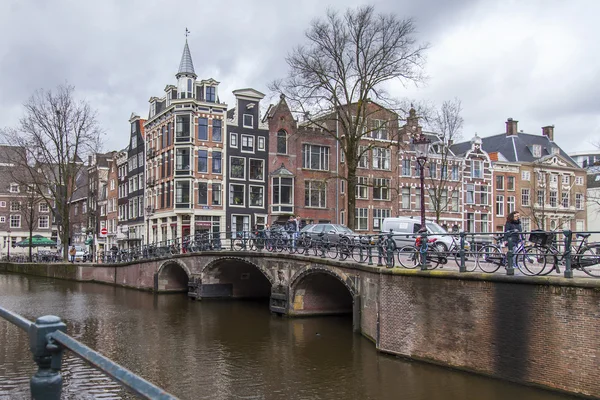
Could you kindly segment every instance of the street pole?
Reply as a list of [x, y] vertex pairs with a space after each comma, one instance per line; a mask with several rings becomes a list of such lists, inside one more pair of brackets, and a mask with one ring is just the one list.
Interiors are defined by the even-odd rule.
[[9, 229], [7, 230], [8, 236], [8, 240], [7, 257], [7, 261], [10, 262], [10, 249], [12, 244], [11, 237], [11, 230]]
[[425, 189], [424, 172], [424, 168], [426, 160], [424, 157], [419, 157], [417, 160], [419, 164], [420, 172], [420, 188], [421, 192], [420, 201], [420, 206], [421, 216], [420, 214], [421, 222], [421, 230], [426, 230], [425, 207], [425, 195], [424, 191]]

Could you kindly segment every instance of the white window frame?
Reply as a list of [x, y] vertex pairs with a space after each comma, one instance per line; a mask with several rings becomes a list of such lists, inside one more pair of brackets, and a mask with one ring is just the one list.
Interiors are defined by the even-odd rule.
[[7, 205], [6, 201], [0, 201], [0, 207], [2, 208], [6, 208], [6, 203]]
[[[368, 187], [368, 178], [366, 177], [361, 176], [357, 176], [356, 188], [356, 192], [355, 194], [357, 199], [366, 200], [370, 199], [369, 198], [368, 193], [369, 192]], [[362, 192], [364, 189], [364, 197], [362, 196], [363, 192]]]
[[[549, 204], [551, 208], [556, 208], [558, 205], [558, 191], [554, 190], [551, 190], [549, 193]], [[554, 198], [554, 203], [553, 201]]]
[[230, 137], [229, 146], [233, 148], [238, 148], [238, 137], [237, 133], [230, 133]]
[[578, 185], [583, 185], [583, 177], [579, 176], [577, 176], [575, 180], [577, 186]]
[[[355, 210], [355, 230], [358, 231], [368, 231], [369, 229], [369, 217], [368, 208], [358, 208], [358, 206]], [[361, 222], [365, 223], [365, 227], [361, 227]]]
[[373, 230], [376, 231], [381, 231], [381, 227], [384, 219], [387, 218], [391, 217], [391, 210], [389, 209], [383, 209], [373, 208]]
[[[245, 153], [249, 153], [253, 154], [255, 152], [255, 148], [254, 137], [255, 136], [242, 134], [241, 137], [240, 152]], [[251, 144], [251, 146], [244, 146], [244, 142], [246, 139], [247, 143]], [[244, 149], [244, 147], [248, 147], [252, 149], [250, 150]]]
[[[21, 215], [17, 215], [19, 214], [15, 215], [10, 215], [10, 222], [9, 227], [12, 228], [20, 228], [21, 226]], [[15, 221], [18, 223], [14, 225], [13, 222]]]
[[[234, 207], [243, 208], [246, 206], [245, 199], [246, 201], [245, 193], [246, 195], [246, 185], [245, 185], [241, 183], [230, 183], [229, 187], [228, 198], [228, 203], [230, 207]], [[234, 185], [236, 186], [240, 186], [244, 189], [243, 191], [242, 204], [233, 204], [232, 200], [233, 200], [232, 194], [233, 192], [232, 190]]]
[[345, 194], [345, 181], [346, 180], [342, 179], [340, 181], [340, 192], [341, 194]]
[[[471, 178], [479, 179], [483, 178], [483, 162], [480, 160], [472, 160], [471, 163]], [[476, 171], [479, 171], [479, 174], [476, 174]], [[477, 164], [478, 168], [474, 168]]]
[[[242, 121], [243, 127], [248, 128], [253, 128], [253, 117], [255, 117], [251, 114], [243, 114], [242, 119]], [[250, 125], [246, 124], [246, 117], [250, 117]]]
[[507, 196], [507, 210], [506, 210], [509, 214], [514, 211], [516, 211], [516, 197], [514, 196]]
[[[522, 188], [521, 191], [521, 205], [525, 207], [529, 207], [531, 203], [531, 192], [530, 188]], [[526, 199], [527, 201], [524, 200]]]
[[495, 210], [495, 215], [501, 217], [505, 216], [504, 211], [504, 196], [502, 195], [497, 195], [496, 197]]
[[[373, 181], [373, 200], [382, 201], [388, 201], [391, 199], [390, 195], [391, 179], [385, 178], [374, 178]], [[375, 193], [376, 189], [381, 190], [379, 191], [383, 192], [383, 188], [385, 188], [385, 194], [386, 194], [385, 198], [375, 198]]]
[[19, 201], [11, 201], [10, 206], [10, 212], [20, 212], [21, 210], [21, 202]]
[[[251, 208], [261, 208], [261, 209], [265, 207], [265, 194], [266, 190], [264, 186], [260, 185], [249, 185], [248, 194], [249, 196], [248, 201], [249, 199], [248, 207]], [[252, 191], [252, 188], [256, 188], [254, 187], [263, 189], [262, 190], [262, 205], [252, 205], [251, 195]]]
[[[232, 156], [228, 159], [230, 160], [229, 169], [229, 175], [230, 179], [235, 180], [243, 181], [246, 180], [246, 162], [247, 158], [244, 157]], [[244, 161], [243, 170], [244, 173], [242, 178], [232, 177], [232, 162], [234, 158], [236, 159], [240, 159]]]
[[369, 168], [369, 151], [365, 149], [369, 146], [359, 146], [358, 149], [358, 154], [363, 153], [361, 157], [359, 157], [359, 160], [356, 168], [367, 169]]
[[[48, 215], [38, 216], [38, 228], [41, 229], [48, 229], [50, 225], [49, 224], [49, 217]], [[43, 226], [42, 221], [45, 221], [45, 226]]]
[[575, 196], [575, 205], [577, 210], [583, 210], [584, 208], [584, 197], [582, 193], [576, 193]]
[[260, 151], [264, 151], [265, 149], [265, 137], [259, 136], [257, 142], [257, 149]]
[[20, 192], [19, 187], [19, 185], [15, 183], [11, 183], [9, 189], [10, 193], [18, 193]]
[[[302, 146], [302, 168], [305, 169], [317, 171], [329, 171], [329, 164], [331, 152], [329, 146], [320, 145], [316, 144], [304, 143]], [[312, 168], [312, 151], [313, 147], [318, 147], [318, 164], [319, 164], [317, 168]]]
[[0, 216], [0, 223], [5, 223], [6, 221], [6, 217], [4, 216]]
[[521, 174], [521, 179], [524, 181], [530, 181], [531, 177], [531, 175], [530, 171], [522, 171]]
[[[248, 158], [248, 180], [252, 182], [265, 182], [265, 174], [266, 176], [265, 169], [265, 160], [261, 159], [252, 158]], [[250, 176], [251, 166], [251, 162], [253, 161], [259, 161], [262, 165], [262, 179], [252, 179]]]
[[391, 168], [391, 154], [390, 149], [377, 147], [372, 149], [372, 169], [377, 170], [382, 170], [389, 171]]
[[[327, 208], [327, 185], [324, 181], [320, 180], [305, 180], [305, 185], [304, 189], [305, 193], [305, 200], [308, 193], [309, 204], [304, 204], [305, 208], [317, 208], [322, 209]], [[319, 200], [317, 205], [312, 204], [311, 199], [311, 194], [313, 191], [318, 192], [322, 192], [322, 198], [319, 194]], [[323, 188], [313, 188], [312, 185], [314, 183], [319, 184], [323, 184]]]

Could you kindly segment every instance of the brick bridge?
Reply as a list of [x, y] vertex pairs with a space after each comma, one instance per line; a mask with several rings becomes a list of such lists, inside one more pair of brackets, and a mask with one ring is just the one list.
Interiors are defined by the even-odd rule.
[[271, 311], [282, 315], [299, 316], [347, 313], [352, 315], [354, 330], [371, 340], [378, 351], [479, 373], [507, 380], [591, 396], [600, 397], [600, 382], [595, 375], [600, 357], [600, 279], [510, 276], [495, 274], [463, 273], [440, 270], [428, 271], [382, 268], [344, 261], [278, 253], [220, 251], [180, 255], [169, 258], [121, 264], [0, 264], [0, 272], [11, 272], [82, 281], [90, 281], [159, 292], [184, 292], [196, 299], [219, 298], [268, 298]]

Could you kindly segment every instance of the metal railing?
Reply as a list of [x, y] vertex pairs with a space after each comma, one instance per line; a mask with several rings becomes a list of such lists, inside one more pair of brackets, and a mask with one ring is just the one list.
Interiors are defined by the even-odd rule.
[[382, 267], [429, 270], [453, 265], [461, 272], [474, 272], [493, 273], [504, 268], [507, 275], [514, 275], [516, 269], [524, 275], [545, 275], [563, 270], [565, 277], [572, 278], [574, 269], [593, 277], [600, 277], [600, 243], [589, 241], [585, 234], [594, 232], [550, 231], [520, 232], [514, 243], [507, 243], [507, 238], [512, 238], [516, 235], [501, 233], [446, 233], [386, 233], [366, 235], [352, 234], [289, 232], [281, 230], [233, 232], [208, 232], [117, 251], [108, 250], [101, 254], [98, 261], [104, 263], [118, 263], [170, 257], [174, 255], [224, 250], [284, 253], [334, 259]]
[[66, 333], [66, 326], [58, 316], [43, 316], [32, 322], [17, 314], [0, 307], [0, 316], [28, 333], [31, 351], [38, 368], [37, 372], [30, 379], [31, 398], [37, 400], [58, 400], [61, 396], [63, 379], [61, 373], [63, 350], [68, 350], [130, 390], [142, 398], [151, 399], [177, 399], [175, 397], [149, 382], [84, 345]]

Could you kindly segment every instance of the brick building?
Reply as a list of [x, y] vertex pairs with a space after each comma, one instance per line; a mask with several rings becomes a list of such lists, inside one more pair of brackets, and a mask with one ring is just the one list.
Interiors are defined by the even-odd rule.
[[118, 217], [118, 164], [117, 160], [118, 152], [115, 151], [110, 161], [107, 182], [106, 226], [108, 232], [106, 242], [106, 248], [109, 249], [117, 245]]
[[212, 79], [198, 81], [187, 40], [176, 77], [178, 86], [166, 85], [164, 96], [150, 98], [150, 111], [145, 126], [147, 188], [145, 192], [146, 218], [149, 222], [149, 241], [161, 241], [196, 233], [196, 229], [209, 229], [218, 233], [225, 225], [225, 208], [223, 204], [223, 186], [228, 167], [221, 161], [227, 159], [224, 132], [227, 105], [219, 101], [218, 82]]
[[84, 246], [87, 238], [88, 224], [88, 200], [89, 196], [88, 175], [86, 168], [82, 168], [78, 173], [75, 180], [75, 187], [71, 197], [69, 213], [69, 219], [70, 245]]

